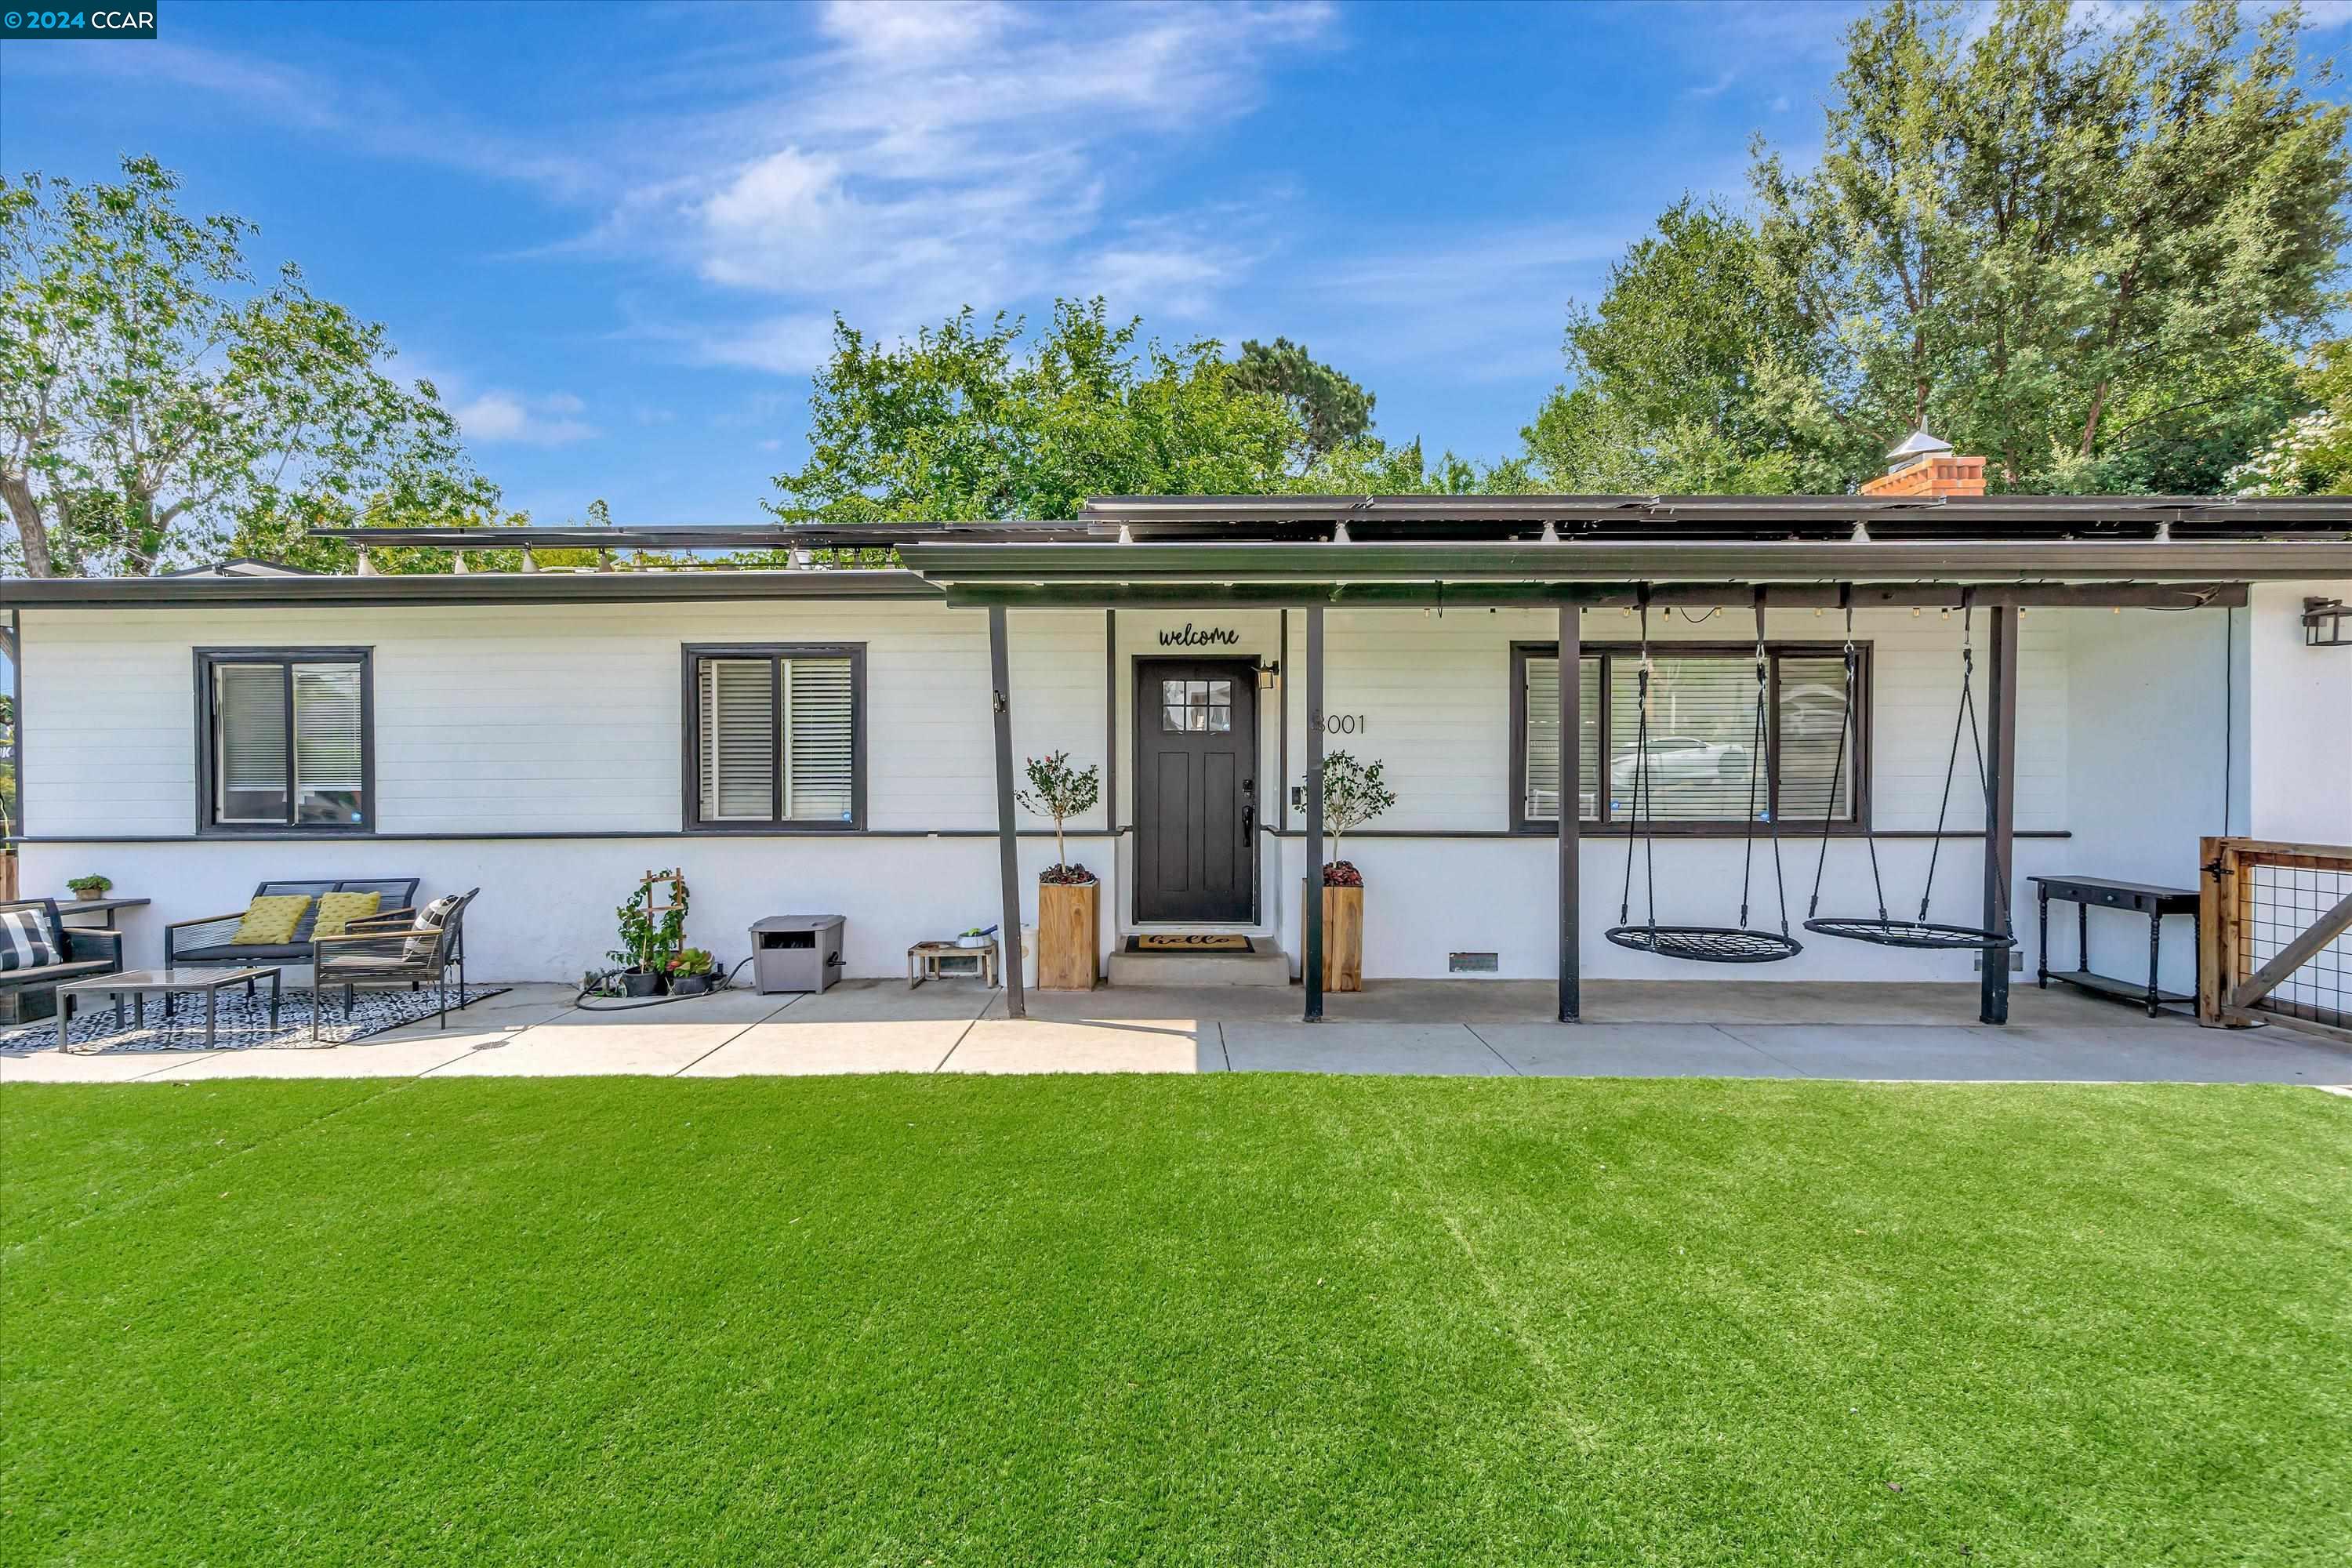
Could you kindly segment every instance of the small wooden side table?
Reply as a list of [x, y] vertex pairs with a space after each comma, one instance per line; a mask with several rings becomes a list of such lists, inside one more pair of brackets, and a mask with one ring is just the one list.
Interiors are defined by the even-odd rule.
[[952, 941], [919, 942], [909, 948], [908, 953], [910, 990], [929, 980], [954, 978], [981, 978], [992, 989], [997, 984], [998, 945], [992, 938], [984, 947], [968, 947]]

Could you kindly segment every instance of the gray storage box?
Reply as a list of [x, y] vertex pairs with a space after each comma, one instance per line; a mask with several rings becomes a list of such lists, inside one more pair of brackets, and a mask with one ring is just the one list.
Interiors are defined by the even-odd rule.
[[766, 917], [755, 922], [750, 931], [756, 988], [761, 993], [822, 993], [840, 975], [842, 936], [846, 919], [839, 915], [791, 915]]

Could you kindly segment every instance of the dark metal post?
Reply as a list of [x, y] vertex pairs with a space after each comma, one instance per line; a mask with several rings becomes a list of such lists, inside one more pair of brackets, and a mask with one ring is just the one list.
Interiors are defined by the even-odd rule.
[[1279, 613], [1278, 648], [1276, 658], [1279, 714], [1277, 729], [1278, 762], [1278, 786], [1276, 790], [1280, 831], [1286, 835], [1289, 829], [1288, 753], [1288, 679], [1281, 671], [1281, 666], [1288, 658], [1288, 610], [1286, 606]]
[[1580, 607], [1564, 603], [1559, 610], [1558, 700], [1560, 758], [1558, 860], [1558, 1016], [1563, 1024], [1580, 1021]]
[[1307, 827], [1303, 973], [1306, 1021], [1320, 1021], [1324, 1011], [1323, 976], [1324, 931], [1322, 887], [1325, 812], [1323, 773], [1324, 750], [1323, 608], [1316, 605], [1306, 610]]
[[[1992, 609], [1986, 742], [1987, 783], [1983, 923], [1985, 930], [2012, 930], [2010, 889], [2013, 850], [2018, 689], [2019, 610], [2010, 605]], [[1996, 1025], [2007, 1023], [2011, 981], [2009, 950], [1983, 952], [1980, 979], [1980, 1022]]]
[[1117, 724], [1118, 671], [1115, 610], [1106, 608], [1105, 616], [1105, 825], [1111, 837], [1106, 855], [1115, 867], [1117, 859], [1118, 740]]
[[1002, 605], [989, 607], [989, 622], [1000, 854], [1002, 915], [1000, 951], [1009, 957], [1003, 967], [1009, 1017], [1025, 1017], [1025, 998], [1022, 976], [1021, 896], [1010, 719], [1010, 690], [1007, 612]]

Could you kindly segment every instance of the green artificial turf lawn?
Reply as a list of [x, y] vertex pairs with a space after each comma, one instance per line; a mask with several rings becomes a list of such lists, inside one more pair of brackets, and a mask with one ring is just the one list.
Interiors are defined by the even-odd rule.
[[495, 1080], [11, 1087], [0, 1107], [0, 1563], [2330, 1563], [2352, 1551], [2352, 1102], [2301, 1089], [1249, 1078]]

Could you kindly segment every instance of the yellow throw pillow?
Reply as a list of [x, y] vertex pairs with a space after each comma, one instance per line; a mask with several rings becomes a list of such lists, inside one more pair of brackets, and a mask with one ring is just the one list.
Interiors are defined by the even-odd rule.
[[363, 892], [331, 892], [320, 896], [312, 934], [315, 939], [345, 934], [350, 921], [376, 914], [383, 900], [381, 891]]
[[230, 941], [233, 945], [284, 945], [291, 942], [303, 915], [311, 901], [308, 895], [267, 895], [254, 898]]

